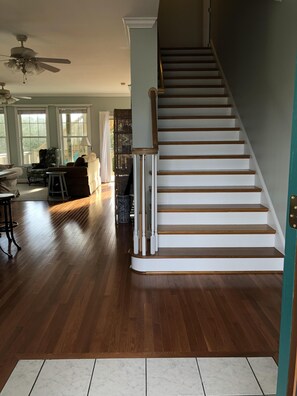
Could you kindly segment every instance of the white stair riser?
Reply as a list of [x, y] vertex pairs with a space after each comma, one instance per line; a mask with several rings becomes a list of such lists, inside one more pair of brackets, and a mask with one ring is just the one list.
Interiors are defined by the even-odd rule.
[[177, 97], [169, 98], [159, 96], [158, 103], [161, 105], [197, 105], [204, 104], [206, 105], [211, 104], [213, 105], [228, 104], [229, 99], [226, 97], [187, 97], [181, 98]]
[[232, 108], [230, 107], [216, 107], [218, 108], [213, 107], [205, 108], [206, 107], [200, 108], [194, 108], [188, 107], [190, 108], [159, 108], [158, 111], [158, 115], [161, 116], [198, 116], [200, 115], [209, 116], [226, 115], [224, 116], [231, 115], [232, 113]]
[[186, 145], [181, 144], [179, 145], [160, 145], [159, 147], [160, 155], [217, 155], [222, 154], [220, 155], [235, 154], [244, 154], [244, 144], [218, 144], [220, 145], [212, 144], [210, 145], [206, 144], [198, 145], [200, 144]]
[[165, 49], [161, 49], [161, 54], [162, 56], [168, 54], [170, 54], [169, 55], [173, 53], [176, 54], [212, 54], [212, 50], [206, 47], [204, 48], [186, 48], [178, 49], [173, 48]]
[[189, 54], [189, 55], [182, 56], [176, 55], [166, 55], [162, 56], [162, 60], [163, 64], [166, 64], [166, 62], [179, 62], [181, 61], [187, 63], [185, 62], [190, 62], [194, 61], [197, 62], [210, 61], [214, 61], [214, 57], [211, 55], [205, 54], [207, 55], [193, 55]]
[[217, 69], [217, 65], [216, 62], [212, 61], [204, 63], [205, 62], [197, 62], [189, 63], [185, 61], [186, 62], [174, 63], [169, 63], [163, 62], [163, 71], [165, 72], [172, 69], [182, 69], [186, 68], [197, 69], [204, 69], [206, 68]]
[[157, 196], [158, 204], [170, 204], [174, 205], [179, 204], [259, 204], [261, 201], [261, 192], [235, 192], [204, 193], [175, 193], [159, 192]]
[[158, 185], [163, 186], [194, 186], [246, 186], [253, 185], [255, 181], [255, 175], [171, 175], [158, 175], [157, 178]]
[[184, 141], [209, 141], [213, 140], [222, 141], [226, 140], [227, 141], [235, 141], [239, 140], [239, 131], [235, 131], [229, 130], [231, 131], [180, 131], [172, 132], [174, 131], [159, 132], [158, 135], [159, 142]]
[[174, 171], [190, 170], [213, 170], [236, 169], [249, 169], [250, 160], [248, 159], [187, 159], [189, 160], [182, 159], [158, 160], [158, 170], [170, 170]]
[[204, 248], [213, 247], [260, 247], [273, 247], [275, 240], [275, 235], [273, 234], [211, 234], [187, 235], [182, 234], [180, 235], [167, 235], [159, 234], [158, 239], [160, 248], [170, 247], [173, 248], [178, 248], [189, 247], [193, 248], [206, 247]]
[[225, 94], [225, 88], [223, 87], [219, 87], [213, 86], [215, 87], [182, 87], [172, 88], [170, 87], [166, 88], [166, 95], [212, 95]]
[[[175, 70], [169, 71], [168, 69], [165, 73], [164, 71], [164, 78], [166, 79], [172, 77], [182, 77], [186, 76], [199, 77], [219, 76], [219, 70], [209, 70], [203, 69], [200, 71], [194, 70], [190, 70], [184, 69], [186, 70]], [[191, 69], [191, 67], [187, 68], [190, 69]]]
[[222, 84], [222, 79], [220, 78], [215, 78], [211, 79], [205, 78], [193, 78], [181, 79], [183, 78], [175, 79], [168, 79], [166, 78], [164, 82], [165, 87], [165, 91], [167, 90], [166, 89], [172, 86], [179, 85], [218, 85]]
[[183, 225], [206, 224], [210, 224], [214, 225], [219, 224], [267, 224], [267, 212], [180, 212], [158, 212], [158, 225], [174, 225], [178, 224]]
[[206, 118], [200, 119], [159, 119], [158, 124], [158, 128], [221, 128], [219, 127], [231, 128], [236, 126], [236, 120], [232, 118], [230, 119], [226, 119], [220, 118], [216, 119]]
[[132, 257], [132, 263], [131, 268], [136, 271], [143, 272], [223, 272], [241, 272], [241, 271], [245, 272], [250, 271], [250, 272], [263, 271], [283, 271], [283, 258], [232, 258], [234, 259], [226, 258], [176, 258], [160, 258], [152, 256], [143, 258], [139, 257]]

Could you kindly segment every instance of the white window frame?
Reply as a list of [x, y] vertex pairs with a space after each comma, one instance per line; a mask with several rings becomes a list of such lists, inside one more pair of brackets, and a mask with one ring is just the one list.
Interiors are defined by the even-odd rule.
[[84, 104], [78, 105], [61, 105], [57, 106], [56, 110], [57, 124], [58, 126], [59, 142], [61, 149], [61, 163], [65, 164], [64, 151], [64, 142], [63, 129], [61, 113], [62, 110], [73, 110], [73, 112], [77, 111], [81, 109], [86, 110], [87, 118], [86, 117], [87, 122], [86, 129], [87, 129], [87, 133], [86, 137], [88, 137], [91, 142], [92, 143], [90, 135], [91, 135], [91, 116], [90, 111], [91, 105], [89, 104]]
[[0, 113], [4, 115], [5, 134], [6, 147], [7, 157], [7, 164], [10, 164], [11, 162], [10, 147], [9, 143], [9, 139], [8, 135], [9, 133], [8, 128], [8, 124], [7, 111], [5, 106], [1, 106], [0, 109]]
[[40, 110], [40, 112], [45, 114], [46, 116], [46, 144], [48, 149], [50, 145], [49, 132], [49, 123], [48, 110], [48, 106], [42, 106], [36, 105], [38, 106], [17, 106], [15, 109], [16, 123], [18, 130], [19, 141], [18, 148], [19, 157], [21, 165], [26, 166], [31, 165], [31, 163], [24, 163], [23, 142], [22, 130], [21, 121], [21, 116], [22, 112], [26, 112], [29, 115], [31, 110], [33, 115], [36, 111]]

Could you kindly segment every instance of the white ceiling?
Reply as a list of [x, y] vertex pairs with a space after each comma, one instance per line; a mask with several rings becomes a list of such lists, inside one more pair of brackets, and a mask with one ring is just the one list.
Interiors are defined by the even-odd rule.
[[[122, 96], [129, 95], [130, 73], [130, 52], [128, 40], [122, 19], [124, 17], [156, 17], [158, 12], [159, 0], [5, 0], [1, 0], [0, 25], [0, 54], [10, 55], [10, 48], [20, 46], [14, 35], [19, 34], [27, 34], [28, 40], [24, 46], [31, 48], [41, 57], [69, 58], [72, 64], [68, 65], [51, 64], [61, 69], [58, 73], [45, 72], [34, 76], [29, 75], [27, 83], [22, 84], [22, 73], [9, 71], [0, 61], [0, 80], [6, 83], [6, 89], [10, 90], [13, 95], [75, 95]], [[0, 56], [0, 60], [6, 59]], [[120, 85], [123, 81], [126, 85]]]

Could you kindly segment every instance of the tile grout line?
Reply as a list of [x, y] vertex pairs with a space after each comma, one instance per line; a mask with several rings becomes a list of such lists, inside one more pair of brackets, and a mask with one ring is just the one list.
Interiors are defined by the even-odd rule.
[[148, 394], [147, 392], [148, 388], [147, 383], [148, 379], [147, 372], [147, 358], [143, 359], [145, 360], [145, 396], [149, 395]]
[[202, 386], [203, 392], [204, 392], [204, 396], [207, 396], [206, 393], [202, 377], [198, 361], [198, 358], [195, 358], [198, 372]]
[[43, 368], [45, 364], [46, 360], [43, 360], [43, 362], [39, 370], [32, 386], [30, 391], [28, 395], [29, 396], [31, 395], [34, 388], [38, 379]]
[[257, 382], [260, 389], [263, 395], [265, 396], [265, 394], [256, 375], [247, 357], [246, 356], [246, 360], [256, 380], [256, 382]]
[[98, 359], [94, 359], [94, 362], [92, 370], [90, 379], [88, 388], [87, 395], [85, 396], [89, 396], [89, 394], [91, 387], [92, 382], [95, 368], [97, 360]]

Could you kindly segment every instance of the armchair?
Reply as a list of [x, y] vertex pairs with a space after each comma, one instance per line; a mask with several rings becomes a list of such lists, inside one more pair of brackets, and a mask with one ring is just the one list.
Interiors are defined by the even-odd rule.
[[43, 182], [46, 187], [47, 173], [48, 168], [60, 165], [60, 150], [56, 148], [50, 148], [48, 149], [39, 149], [39, 163], [34, 163], [29, 167], [27, 169], [27, 177], [29, 185], [34, 182]]

